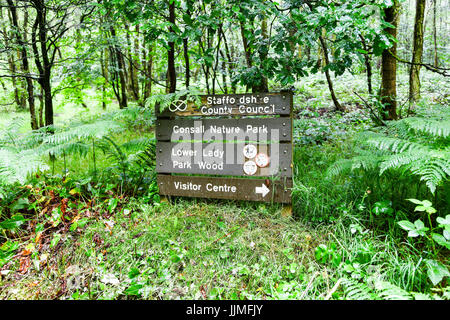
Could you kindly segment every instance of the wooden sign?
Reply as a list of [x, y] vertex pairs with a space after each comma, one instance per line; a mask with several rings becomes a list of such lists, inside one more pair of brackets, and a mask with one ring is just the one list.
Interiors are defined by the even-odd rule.
[[158, 107], [156, 113], [157, 117], [161, 117], [180, 116], [184, 117], [189, 116], [231, 116], [236, 115], [241, 116], [264, 115], [283, 115], [288, 116], [291, 114], [292, 98], [292, 93], [263, 93], [259, 94], [242, 94], [220, 95], [204, 95], [200, 96], [201, 103], [197, 105], [191, 101], [179, 101], [173, 104], [161, 112]]
[[[161, 173], [209, 174], [214, 175], [253, 176], [269, 176], [292, 177], [291, 161], [292, 155], [292, 145], [289, 143], [274, 144], [230, 143], [214, 142], [210, 143], [194, 142], [163, 142], [157, 141], [156, 172]], [[258, 154], [265, 155], [270, 159], [268, 163], [254, 166], [256, 172], [246, 171], [245, 162], [252, 161], [256, 164], [255, 159]], [[253, 157], [246, 157], [244, 150], [247, 145], [254, 146], [256, 151]]]
[[291, 203], [291, 196], [292, 180], [288, 179], [276, 181], [271, 181], [267, 179], [222, 178], [206, 177], [184, 176], [158, 175], [157, 178], [160, 194], [165, 195], [192, 197], [238, 200], [245, 200], [271, 202]]
[[287, 203], [291, 202], [293, 148], [292, 143], [292, 114], [293, 96], [290, 92], [280, 93], [213, 95], [200, 96], [201, 104], [183, 100], [174, 103], [167, 109], [161, 112], [157, 107], [156, 133], [157, 143], [156, 169], [160, 195], [243, 200]]
[[164, 119], [159, 119], [156, 123], [156, 136], [158, 140], [165, 141], [170, 141], [187, 140], [186, 137], [190, 140], [201, 140], [206, 141], [219, 140], [223, 141], [227, 140], [244, 141], [279, 141], [287, 142], [292, 140], [291, 131], [291, 120], [284, 118], [271, 118], [219, 119], [178, 119], [174, 120]]

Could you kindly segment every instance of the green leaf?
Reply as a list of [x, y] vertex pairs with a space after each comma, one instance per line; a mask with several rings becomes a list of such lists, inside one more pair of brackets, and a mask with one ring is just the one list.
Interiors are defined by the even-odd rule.
[[140, 273], [140, 272], [138, 268], [134, 267], [132, 267], [129, 272], [128, 275], [130, 279], [132, 279], [141, 274]]
[[17, 250], [19, 247], [19, 242], [16, 242], [8, 240], [0, 246], [0, 250], [4, 252], [11, 252]]
[[446, 215], [446, 217], [445, 218], [439, 217], [436, 218], [437, 223], [439, 223], [441, 225], [450, 225], [450, 215]]
[[447, 241], [445, 237], [439, 234], [433, 233], [432, 235], [432, 239], [437, 243], [440, 245], [445, 247], [450, 250], [450, 241]]
[[181, 261], [181, 257], [179, 255], [173, 254], [171, 257], [172, 264], [173, 263], [177, 263]]
[[426, 231], [430, 229], [426, 227], [425, 226], [421, 220], [419, 219], [414, 222], [414, 224], [409, 221], [405, 220], [399, 221], [398, 223], [402, 229], [408, 231], [408, 237], [411, 237], [424, 236], [426, 235]]
[[54, 235], [52, 239], [50, 244], [50, 248], [54, 248], [59, 242], [61, 238], [61, 234], [57, 234], [59, 233], [55, 234]]
[[124, 291], [125, 294], [128, 295], [135, 296], [139, 296], [141, 295], [140, 290], [141, 288], [142, 290], [143, 286], [142, 284], [133, 284]]
[[11, 209], [15, 211], [21, 210], [27, 208], [28, 208], [29, 204], [28, 198], [19, 198], [12, 207]]
[[13, 216], [9, 219], [7, 219], [0, 223], [0, 229], [11, 230], [19, 228], [19, 227], [27, 221], [22, 215], [16, 215], [14, 216]]
[[398, 223], [402, 229], [406, 230], [407, 231], [413, 230], [415, 229], [415, 225], [409, 221], [405, 220], [401, 220], [403, 221], [399, 221]]
[[415, 199], [406, 199], [409, 201], [415, 204], [422, 204], [422, 201]]
[[372, 212], [376, 215], [384, 214], [385, 215], [390, 215], [392, 214], [394, 210], [391, 207], [391, 203], [388, 201], [382, 201], [380, 202], [376, 202], [374, 205], [374, 209], [373, 207]]
[[450, 277], [450, 273], [446, 266], [439, 262], [435, 260], [430, 259], [426, 259], [425, 261], [427, 268], [427, 274], [432, 283], [436, 286], [436, 285], [442, 281], [444, 277]]

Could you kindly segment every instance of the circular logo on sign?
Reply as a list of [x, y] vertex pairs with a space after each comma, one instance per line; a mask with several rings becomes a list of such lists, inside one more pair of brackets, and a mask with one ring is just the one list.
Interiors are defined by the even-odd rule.
[[175, 112], [179, 111], [182, 112], [186, 110], [187, 109], [187, 105], [186, 101], [182, 100], [178, 100], [180, 101], [175, 102], [170, 105], [169, 104], [169, 109], [171, 112]]
[[257, 153], [257, 147], [254, 145], [248, 144], [250, 145], [246, 145], [243, 150], [243, 153], [245, 157], [251, 159], [255, 157]]
[[269, 163], [269, 158], [266, 154], [262, 153], [260, 153], [256, 155], [255, 161], [257, 165], [257, 166], [262, 167], [266, 167]]
[[253, 161], [246, 161], [243, 166], [243, 171], [244, 169], [245, 174], [249, 175], [253, 175], [255, 174], [257, 170], [257, 166], [255, 162]]

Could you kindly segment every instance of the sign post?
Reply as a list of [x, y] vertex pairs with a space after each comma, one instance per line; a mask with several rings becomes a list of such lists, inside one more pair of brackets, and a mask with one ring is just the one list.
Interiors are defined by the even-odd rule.
[[165, 110], [156, 109], [157, 120], [156, 125], [157, 150], [156, 165], [158, 185], [161, 195], [273, 202], [285, 203], [284, 214], [291, 215], [291, 199], [293, 156], [292, 133], [292, 117], [293, 95], [289, 91], [280, 93], [215, 95], [200, 95], [201, 105], [186, 101], [178, 101]]

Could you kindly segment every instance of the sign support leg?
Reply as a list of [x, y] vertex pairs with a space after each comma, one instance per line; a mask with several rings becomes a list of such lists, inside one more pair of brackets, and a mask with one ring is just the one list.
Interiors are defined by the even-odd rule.
[[290, 204], [288, 205], [283, 205], [282, 211], [281, 212], [281, 216], [284, 218], [291, 218], [292, 216], [292, 205]]

